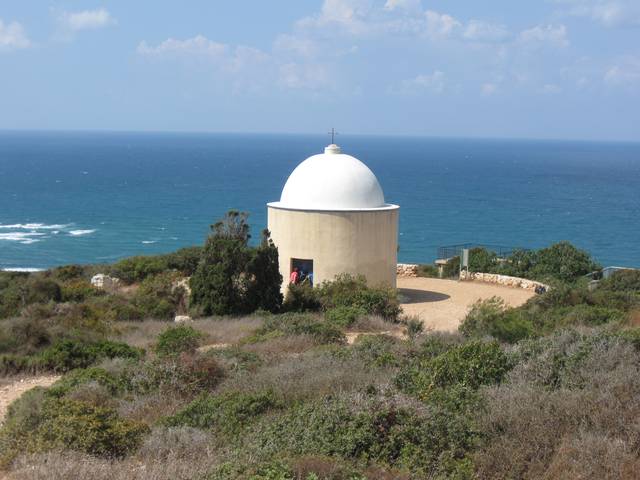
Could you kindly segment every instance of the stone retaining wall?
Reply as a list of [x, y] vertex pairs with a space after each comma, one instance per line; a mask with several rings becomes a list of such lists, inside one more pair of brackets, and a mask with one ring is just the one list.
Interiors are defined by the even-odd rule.
[[407, 277], [418, 277], [418, 264], [406, 264], [398, 263], [397, 266], [397, 275]]
[[540, 282], [522, 278], [496, 274], [473, 272], [468, 272], [463, 270], [460, 275], [460, 280], [467, 281], [476, 281], [501, 285], [510, 287], [526, 289], [527, 290], [534, 290], [538, 287], [543, 287], [548, 290], [549, 286]]

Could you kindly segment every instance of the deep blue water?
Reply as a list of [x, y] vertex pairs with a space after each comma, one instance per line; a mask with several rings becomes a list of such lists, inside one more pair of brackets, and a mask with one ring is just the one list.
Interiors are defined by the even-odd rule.
[[[281, 188], [292, 169], [309, 155], [321, 152], [328, 141], [326, 136], [283, 135], [0, 132], [0, 268], [43, 268], [62, 264], [108, 262], [130, 255], [165, 252], [203, 242], [210, 225], [230, 208], [248, 211], [256, 239], [266, 222], [266, 202], [279, 199]], [[561, 240], [570, 240], [606, 265], [640, 266], [640, 144], [351, 136], [342, 134], [338, 139], [343, 150], [367, 163], [381, 181], [387, 202], [400, 204], [400, 262], [424, 262], [433, 260], [439, 245], [473, 242], [537, 248]]]

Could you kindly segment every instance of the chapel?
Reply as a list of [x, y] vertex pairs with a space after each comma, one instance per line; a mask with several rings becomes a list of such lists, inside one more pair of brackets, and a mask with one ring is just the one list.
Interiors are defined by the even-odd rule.
[[396, 287], [399, 206], [385, 202], [383, 191], [374, 173], [360, 160], [342, 152], [339, 146], [332, 144], [324, 148], [324, 153], [311, 156], [298, 165], [289, 176], [285, 184], [279, 201], [268, 203], [268, 227], [272, 238], [279, 251], [280, 271], [283, 277], [283, 292], [288, 288], [292, 272], [297, 272], [294, 276], [315, 285], [332, 280], [341, 273], [364, 275], [369, 285]]

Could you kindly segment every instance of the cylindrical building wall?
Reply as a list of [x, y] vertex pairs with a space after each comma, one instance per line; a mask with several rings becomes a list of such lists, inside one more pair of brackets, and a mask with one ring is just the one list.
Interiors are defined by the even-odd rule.
[[384, 285], [396, 288], [396, 276], [399, 209], [396, 205], [378, 209], [351, 211], [316, 211], [289, 209], [268, 205], [268, 228], [279, 253], [280, 270], [283, 277], [283, 290], [287, 289], [293, 259], [312, 260], [314, 281], [316, 285], [328, 280], [332, 280], [340, 273], [360, 274], [365, 276], [369, 285]]

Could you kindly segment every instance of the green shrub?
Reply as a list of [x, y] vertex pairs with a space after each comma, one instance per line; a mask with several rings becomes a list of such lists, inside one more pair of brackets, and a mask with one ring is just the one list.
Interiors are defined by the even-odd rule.
[[95, 382], [106, 388], [112, 396], [126, 389], [126, 383], [123, 378], [119, 378], [102, 368], [96, 367], [91, 367], [84, 369], [78, 369], [71, 372], [64, 376], [48, 389], [47, 395], [57, 397], [61, 397], [65, 395], [74, 388], [84, 383], [91, 382]]
[[38, 451], [46, 451], [56, 449], [71, 449], [99, 456], [116, 457], [122, 457], [138, 448], [144, 436], [149, 433], [149, 427], [141, 423], [121, 419], [115, 410], [109, 408], [97, 407], [80, 402], [66, 399], [54, 399], [45, 401], [42, 413], [42, 419], [37, 429], [33, 434], [32, 449]]
[[26, 304], [35, 303], [46, 303], [50, 301], [57, 302], [61, 301], [62, 297], [62, 291], [60, 285], [55, 281], [51, 279], [38, 276], [34, 276], [29, 278], [26, 283], [26, 295], [25, 302]]
[[77, 368], [86, 368], [98, 360], [106, 358], [122, 358], [139, 359], [143, 353], [141, 350], [120, 342], [107, 341], [107, 340], [91, 343], [82, 343], [78, 341], [67, 339], [58, 342], [43, 351], [39, 356], [42, 366], [51, 370], [64, 372]]
[[384, 287], [369, 287], [364, 276], [354, 276], [347, 274], [340, 274], [333, 281], [324, 283], [318, 287], [318, 294], [324, 310], [339, 307], [353, 307], [360, 308], [368, 314], [379, 316], [392, 321], [397, 321], [401, 310], [396, 290]]
[[439, 278], [439, 272], [437, 267], [433, 265], [429, 264], [418, 264], [417, 274], [419, 277], [434, 278]]
[[624, 312], [616, 309], [597, 306], [593, 306], [582, 304], [570, 308], [563, 316], [561, 324], [566, 325], [580, 325], [597, 326], [612, 322], [620, 322], [624, 317]]
[[338, 306], [325, 311], [325, 317], [328, 322], [342, 328], [347, 328], [354, 324], [358, 319], [366, 314], [366, 312], [363, 308], [355, 306]]
[[615, 272], [608, 278], [600, 282], [598, 288], [601, 289], [622, 292], [636, 292], [640, 293], [640, 270], [621, 270]]
[[115, 410], [109, 408], [97, 407], [77, 401], [47, 397], [45, 389], [37, 388], [28, 392], [10, 406], [7, 413], [6, 422], [0, 433], [0, 443], [3, 462], [7, 462], [20, 453], [67, 449], [108, 457], [121, 457], [135, 450], [150, 429], [144, 424], [121, 419]]
[[472, 272], [483, 272], [483, 273], [496, 271], [497, 263], [497, 256], [495, 252], [479, 247], [470, 249], [469, 254], [469, 270]]
[[283, 307], [286, 312], [297, 312], [301, 313], [306, 312], [316, 312], [321, 310], [322, 306], [317, 289], [315, 289], [305, 282], [304, 284], [289, 284]]
[[191, 299], [194, 306], [199, 308], [204, 315], [221, 315], [249, 313], [259, 309], [278, 311], [282, 303], [282, 295], [280, 290], [282, 278], [279, 272], [278, 251], [270, 239], [268, 230], [264, 230], [261, 245], [256, 248], [250, 247], [248, 243], [250, 236], [246, 212], [229, 211], [222, 220], [211, 226], [211, 233], [206, 241], [198, 267], [190, 279]]
[[423, 321], [419, 318], [409, 318], [406, 322], [406, 331], [407, 335], [411, 341], [414, 341], [417, 337], [423, 333], [424, 329], [424, 325]]
[[134, 256], [119, 261], [110, 267], [109, 274], [120, 279], [125, 283], [130, 284], [141, 281], [150, 276], [159, 274], [167, 269], [167, 261], [161, 256]]
[[203, 335], [192, 327], [184, 325], [180, 325], [175, 327], [170, 327], [159, 335], [155, 350], [158, 356], [163, 357], [175, 357], [184, 352], [194, 352], [198, 346]]
[[71, 280], [79, 279], [84, 276], [84, 268], [80, 265], [68, 265], [57, 267], [50, 271], [52, 276], [64, 282]]
[[263, 326], [257, 329], [252, 336], [246, 340], [251, 343], [259, 342], [284, 335], [310, 335], [318, 344], [341, 343], [345, 343], [345, 337], [339, 328], [317, 316], [310, 314], [296, 314], [290, 313], [276, 316], [267, 317], [264, 322]]
[[164, 258], [168, 268], [176, 270], [185, 276], [190, 276], [194, 274], [202, 256], [202, 247], [198, 246], [193, 246], [191, 247], [182, 248], [174, 252], [164, 255]]
[[251, 422], [264, 413], [279, 407], [279, 403], [271, 391], [252, 394], [232, 392], [218, 396], [204, 395], [196, 399], [175, 415], [166, 419], [165, 423], [169, 426], [188, 426], [203, 429], [212, 429], [227, 434], [237, 434], [242, 427]]
[[181, 303], [184, 292], [181, 288], [174, 288], [174, 285], [179, 276], [176, 272], [164, 272], [162, 273], [148, 277], [142, 281], [133, 299], [133, 303], [139, 308], [144, 318], [165, 319], [172, 319], [175, 315]]
[[478, 300], [473, 306], [462, 322], [459, 327], [459, 331], [467, 337], [478, 337], [489, 335], [501, 341], [513, 343], [533, 335], [534, 331], [532, 323], [524, 318], [518, 311], [508, 308], [504, 301], [498, 297], [494, 297], [484, 300]]
[[63, 283], [61, 289], [61, 300], [65, 302], [82, 302], [89, 298], [96, 296], [105, 295], [104, 291], [92, 286], [90, 282], [81, 278], [77, 278], [68, 280]]
[[22, 373], [35, 374], [48, 368], [43, 363], [40, 357], [36, 356], [32, 356], [11, 354], [0, 355], [0, 375], [4, 376], [20, 374]]
[[537, 251], [535, 257], [535, 263], [530, 271], [529, 275], [534, 278], [541, 278], [552, 277], [567, 282], [571, 282], [584, 275], [600, 268], [591, 258], [587, 252], [580, 250], [568, 242], [563, 241]]
[[460, 271], [460, 262], [461, 264], [460, 256], [454, 256], [447, 261], [443, 268], [443, 278], [458, 278]]
[[281, 288], [283, 279], [279, 269], [279, 257], [278, 250], [271, 239], [270, 234], [268, 230], [264, 230], [261, 244], [256, 248], [251, 250], [251, 254], [246, 267], [246, 273], [245, 277], [246, 289], [245, 297], [251, 311], [261, 310], [273, 313], [277, 313], [281, 310], [283, 302], [283, 296], [281, 292]]
[[477, 438], [469, 420], [462, 416], [440, 409], [421, 415], [406, 408], [398, 407], [393, 400], [381, 401], [374, 399], [355, 402], [350, 398], [327, 398], [297, 405], [283, 413], [263, 418], [246, 436], [248, 444], [244, 447], [255, 453], [257, 458], [273, 458], [276, 454], [301, 455], [320, 455], [370, 463], [378, 463], [412, 471], [417, 478], [450, 478], [447, 470], [465, 456]]
[[512, 362], [496, 342], [486, 343], [478, 341], [473, 341], [449, 349], [433, 358], [410, 363], [404, 367], [396, 379], [398, 387], [425, 400], [447, 388], [457, 386], [474, 390], [483, 385], [488, 385], [500, 382], [513, 366]]
[[397, 366], [399, 363], [399, 358], [396, 339], [387, 335], [360, 335], [357, 339], [353, 346], [354, 351], [357, 356], [365, 361], [369, 365], [377, 367], [382, 367]]

